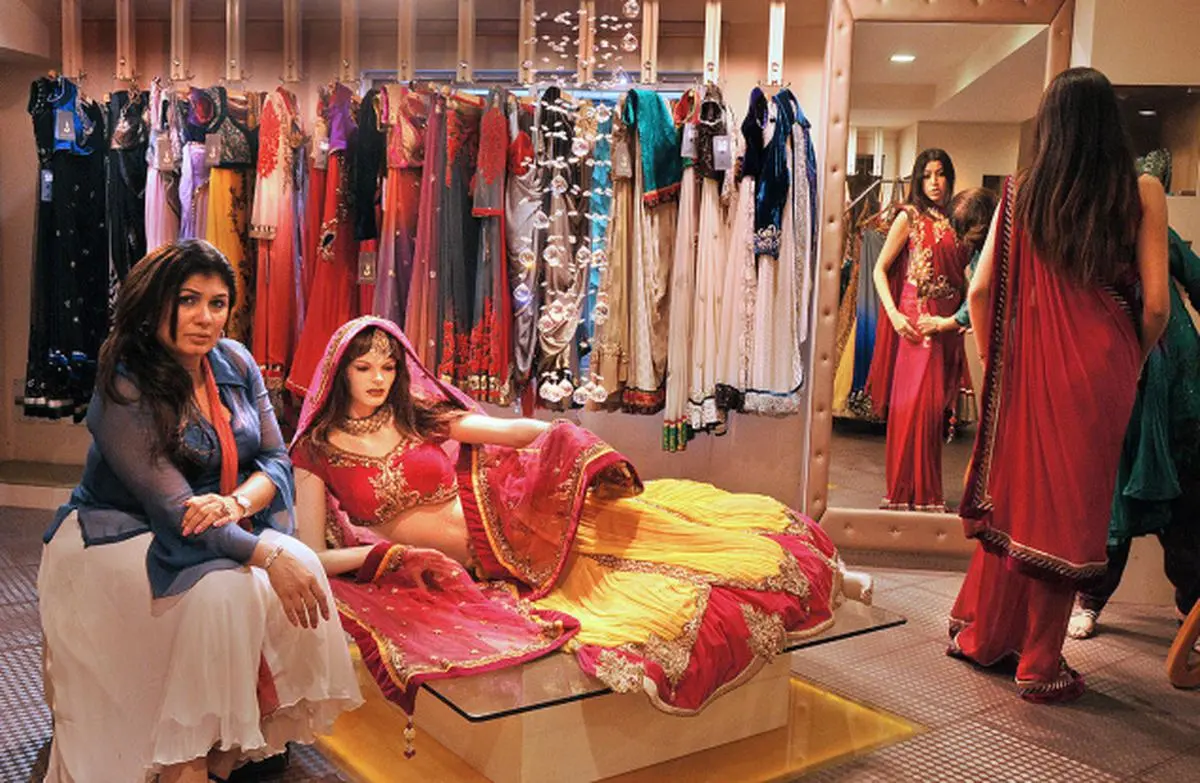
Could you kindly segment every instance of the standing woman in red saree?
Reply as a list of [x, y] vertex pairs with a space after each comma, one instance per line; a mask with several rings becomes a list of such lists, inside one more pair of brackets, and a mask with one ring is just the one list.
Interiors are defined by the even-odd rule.
[[953, 163], [944, 149], [923, 150], [914, 163], [908, 201], [893, 222], [873, 274], [884, 318], [878, 320], [875, 354], [866, 386], [878, 415], [887, 418], [886, 465], [886, 493], [880, 507], [897, 510], [945, 511], [942, 481], [942, 446], [947, 412], [953, 408], [962, 378], [964, 362], [963, 340], [954, 316], [966, 294], [969, 249], [960, 242], [945, 212], [956, 182]]
[[1107, 528], [1119, 457], [1142, 363], [1165, 329], [1169, 312], [1165, 191], [1156, 179], [1135, 174], [1133, 153], [1110, 81], [1092, 68], [1074, 68], [1059, 74], [1044, 94], [1036, 121], [1034, 162], [1028, 171], [1008, 182], [968, 294], [974, 333], [985, 368], [980, 424], [961, 511], [967, 536], [980, 541], [952, 612], [950, 654], [987, 667], [1017, 656], [1016, 679], [1022, 699], [1040, 703], [1069, 701], [1084, 693], [1083, 677], [1067, 665], [1061, 654], [1077, 585], [1105, 572]]

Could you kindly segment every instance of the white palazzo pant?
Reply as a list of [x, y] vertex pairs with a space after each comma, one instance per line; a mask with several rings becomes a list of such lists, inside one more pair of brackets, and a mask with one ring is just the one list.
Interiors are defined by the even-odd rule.
[[[47, 781], [128, 783], [149, 779], [160, 767], [205, 756], [212, 749], [237, 749], [245, 759], [259, 759], [282, 751], [288, 741], [311, 742], [315, 734], [327, 732], [338, 714], [363, 702], [336, 612], [313, 631], [290, 624], [264, 570], [246, 567], [208, 573], [184, 594], [153, 600], [145, 568], [150, 535], [140, 535], [125, 541], [85, 548], [75, 513], [69, 515], [43, 552], [37, 584], [46, 651], [46, 694], [55, 724]], [[328, 583], [316, 555], [297, 539], [268, 530], [263, 539], [280, 543], [315, 574], [328, 596]], [[272, 672], [281, 707], [268, 716], [260, 715], [256, 686], [262, 656]]]

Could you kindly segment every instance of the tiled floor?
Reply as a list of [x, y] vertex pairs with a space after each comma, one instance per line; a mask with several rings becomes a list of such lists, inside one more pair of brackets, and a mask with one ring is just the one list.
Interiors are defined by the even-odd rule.
[[[962, 576], [951, 572], [873, 569], [878, 578], [876, 603], [909, 616], [907, 626], [795, 653], [792, 671], [811, 681], [854, 700], [881, 708], [929, 727], [915, 738], [810, 774], [805, 781], [1151, 781], [1200, 781], [1200, 692], [1175, 691], [1166, 682], [1162, 661], [1176, 626], [1169, 609], [1114, 605], [1104, 615], [1101, 636], [1086, 642], [1069, 642], [1065, 654], [1087, 678], [1091, 691], [1072, 706], [1049, 707], [1028, 706], [1015, 697], [1011, 680], [945, 657], [945, 616]], [[49, 513], [0, 507], [0, 782], [17, 783], [39, 780], [51, 731], [40, 688], [40, 635], [35, 589], [41, 534]], [[289, 770], [271, 781], [334, 783], [342, 778], [314, 749], [296, 747]]]

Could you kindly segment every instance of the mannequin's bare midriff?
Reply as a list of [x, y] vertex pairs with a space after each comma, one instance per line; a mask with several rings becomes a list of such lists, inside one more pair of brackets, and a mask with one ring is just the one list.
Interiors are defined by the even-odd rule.
[[403, 511], [390, 520], [374, 527], [372, 531], [393, 542], [416, 547], [435, 549], [463, 564], [467, 564], [470, 559], [467, 527], [462, 505], [458, 498], [443, 503], [418, 506]]

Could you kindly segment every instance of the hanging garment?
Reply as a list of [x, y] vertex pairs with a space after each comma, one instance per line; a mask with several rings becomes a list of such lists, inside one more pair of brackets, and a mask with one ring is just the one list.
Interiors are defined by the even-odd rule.
[[112, 271], [118, 281], [123, 281], [132, 266], [146, 254], [145, 217], [145, 195], [146, 191], [148, 130], [146, 120], [148, 94], [142, 93], [130, 94], [124, 90], [112, 93], [109, 105], [110, 142], [108, 156], [107, 206]]
[[722, 410], [742, 411], [750, 377], [750, 367], [754, 346], [754, 328], [757, 303], [757, 269], [755, 247], [758, 179], [762, 175], [764, 147], [764, 130], [768, 121], [769, 104], [761, 90], [755, 88], [750, 95], [748, 112], [741, 126], [740, 183], [730, 231], [729, 249], [723, 275], [717, 369], [717, 407]]
[[353, 182], [347, 161], [352, 156], [355, 133], [352, 93], [345, 85], [335, 84], [322, 103], [325, 126], [329, 133], [327, 141], [315, 151], [314, 168], [325, 165], [324, 171], [315, 178], [308, 208], [320, 217], [311, 219], [318, 227], [310, 242], [315, 252], [312, 262], [306, 259], [306, 265], [313, 265], [312, 280], [306, 300], [304, 327], [296, 347], [286, 384], [288, 389], [300, 396], [305, 395], [327, 341], [337, 328], [359, 312], [359, 288], [357, 284], [357, 256], [352, 215], [351, 191]]
[[697, 172], [701, 178], [695, 292], [693, 297], [692, 318], [689, 341], [689, 362], [688, 420], [691, 431], [720, 430], [725, 424], [724, 412], [717, 405], [716, 394], [719, 375], [719, 359], [718, 348], [722, 333], [724, 269], [726, 265], [730, 233], [725, 206], [733, 197], [733, 173], [730, 169], [736, 149], [729, 135], [730, 117], [718, 88], [710, 85], [700, 108]]
[[464, 93], [452, 93], [446, 103], [446, 119], [445, 166], [439, 173], [443, 192], [440, 211], [436, 215], [440, 247], [438, 257], [438, 323], [440, 327], [440, 340], [437, 366], [442, 379], [461, 387], [467, 386], [470, 373], [470, 342], [481, 225], [472, 215], [471, 183], [479, 155], [480, 125], [485, 104], [483, 100]]
[[807, 340], [807, 328], [813, 241], [813, 192], [812, 151], [805, 120], [793, 95], [786, 88], [775, 95], [771, 104], [771, 131], [764, 149], [763, 168], [756, 193], [755, 244], [757, 259], [756, 301], [749, 385], [742, 410], [769, 415], [788, 415], [801, 410], [801, 387], [805, 379], [803, 343]]
[[580, 254], [583, 226], [577, 208], [580, 192], [579, 167], [572, 164], [575, 127], [573, 119], [580, 105], [557, 87], [549, 87], [541, 95], [536, 150], [542, 185], [541, 213], [534, 216], [535, 225], [541, 229], [538, 259], [541, 300], [537, 323], [538, 349], [538, 398], [542, 405], [561, 409], [571, 405], [578, 380], [575, 347], [591, 251]]
[[634, 155], [633, 250], [631, 270], [630, 339], [630, 377], [623, 396], [623, 407], [630, 412], [650, 414], [661, 410], [664, 405], [671, 259], [674, 243], [682, 165], [679, 155], [678, 137], [665, 99], [655, 91], [630, 90], [623, 109], [626, 123], [634, 132]]
[[429, 110], [429, 95], [401, 85], [388, 85], [384, 88], [383, 99], [388, 126], [387, 172], [384, 186], [376, 286], [373, 313], [399, 324], [404, 325], [414, 255], [421, 188], [421, 176], [425, 153], [425, 131]]
[[99, 349], [108, 329], [109, 253], [105, 207], [105, 117], [100, 105], [81, 99], [75, 84], [64, 78], [54, 79], [40, 78], [31, 84], [28, 110], [32, 118], [39, 165], [39, 192], [30, 311], [30, 333], [22, 404], [26, 416], [53, 418], [72, 417], [81, 422], [91, 395]]
[[513, 377], [514, 395], [519, 395], [531, 381], [537, 342], [536, 320], [540, 302], [540, 287], [537, 281], [537, 259], [540, 255], [539, 236], [534, 220], [540, 209], [540, 179], [530, 130], [534, 117], [531, 108], [517, 103], [509, 113], [510, 142], [508, 147], [505, 204], [505, 239], [508, 252], [512, 313]]
[[595, 326], [593, 370], [600, 393], [593, 395], [593, 406], [615, 408], [622, 404], [629, 373], [630, 329], [630, 273], [634, 251], [633, 241], [637, 235], [632, 224], [634, 209], [634, 192], [632, 140], [630, 131], [623, 118], [623, 108], [627, 99], [623, 98], [612, 118], [613, 124], [611, 151], [612, 198], [605, 242], [606, 264], [598, 265], [599, 286], [593, 316]]
[[208, 214], [205, 235], [209, 242], [224, 254], [234, 269], [237, 282], [237, 302], [230, 314], [227, 331], [229, 337], [245, 344], [252, 344], [251, 328], [253, 321], [256, 271], [254, 254], [249, 238], [250, 202], [257, 151], [258, 97], [254, 94], [232, 95], [221, 86], [208, 89], [215, 108], [214, 125], [206, 138], [206, 147], [212, 167], [209, 177]]
[[676, 104], [674, 111], [675, 126], [682, 136], [681, 152], [683, 167], [678, 207], [678, 216], [670, 277], [670, 301], [673, 305], [669, 312], [667, 365], [669, 369], [666, 380], [662, 448], [667, 451], [683, 451], [692, 436], [688, 411], [688, 395], [691, 384], [691, 350], [693, 339], [693, 310], [700, 213], [699, 184], [697, 177], [699, 97], [694, 90], [687, 90]]
[[473, 317], [470, 337], [467, 391], [475, 399], [507, 406], [512, 396], [510, 374], [512, 362], [511, 339], [512, 309], [509, 285], [507, 249], [504, 233], [507, 156], [508, 150], [508, 122], [504, 112], [508, 97], [503, 90], [492, 90], [481, 123], [478, 159], [474, 181], [472, 215], [481, 223], [473, 302]]
[[250, 234], [256, 245], [257, 266], [253, 337], [253, 351], [269, 392], [282, 390], [294, 347], [294, 322], [297, 316], [295, 266], [297, 232], [295, 222], [295, 173], [297, 154], [303, 139], [295, 96], [280, 86], [268, 98], [264, 106], [259, 131], [258, 162]]
[[443, 172], [447, 164], [446, 149], [447, 102], [445, 95], [437, 94], [432, 98], [425, 138], [425, 158], [421, 181], [421, 187], [413, 265], [405, 317], [406, 330], [423, 364], [430, 367], [437, 367], [440, 334], [438, 315], [441, 282], [438, 278], [440, 263], [441, 244], [439, 215], [444, 199]]
[[[591, 262], [586, 281], [586, 293], [582, 315], [579, 372], [580, 378], [585, 381], [585, 394], [588, 402], [602, 403], [608, 398], [601, 380], [596, 373], [597, 365], [594, 354], [596, 344], [598, 304], [608, 260], [607, 239], [609, 235], [613, 197], [612, 156], [612, 138], [614, 126], [614, 105], [599, 101], [595, 104], [596, 120], [595, 136], [591, 146], [592, 167], [584, 170], [590, 172], [589, 196], [587, 201]], [[607, 319], [607, 305], [603, 313]]]
[[180, 168], [183, 156], [182, 119], [180, 104], [172, 88], [164, 86], [160, 79], [156, 78], [151, 83], [148, 108], [149, 122], [149, 134], [146, 152], [147, 171], [144, 218], [146, 250], [150, 251], [174, 241], [179, 237], [181, 210], [179, 189], [180, 183]]

